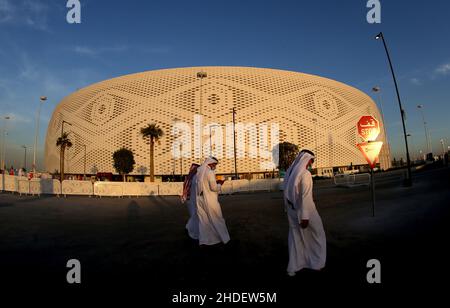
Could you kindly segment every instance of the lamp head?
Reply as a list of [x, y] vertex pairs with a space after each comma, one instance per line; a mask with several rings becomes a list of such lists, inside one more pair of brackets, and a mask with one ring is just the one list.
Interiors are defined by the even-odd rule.
[[45, 96], [41, 96], [40, 99], [42, 101], [46, 101], [47, 99], [47, 97]]
[[378, 40], [383, 37], [383, 35], [381, 31], [380, 33], [375, 36], [375, 39]]

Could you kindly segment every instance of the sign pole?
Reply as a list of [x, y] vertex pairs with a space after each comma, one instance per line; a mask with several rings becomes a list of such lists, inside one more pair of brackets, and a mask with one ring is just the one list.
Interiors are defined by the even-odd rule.
[[372, 167], [371, 169], [371, 188], [372, 206], [372, 217], [375, 217], [375, 185], [374, 172]]
[[379, 141], [375, 141], [378, 136], [380, 132], [380, 125], [377, 119], [370, 115], [367, 115], [360, 118], [357, 124], [357, 129], [359, 136], [363, 139], [364, 143], [358, 143], [357, 146], [360, 150], [366, 160], [369, 164], [370, 172], [370, 178], [372, 206], [372, 217], [375, 217], [375, 185], [374, 170], [383, 142]]

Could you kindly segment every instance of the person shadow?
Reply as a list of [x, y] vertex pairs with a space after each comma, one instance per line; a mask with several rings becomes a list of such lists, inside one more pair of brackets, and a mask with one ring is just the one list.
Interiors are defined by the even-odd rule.
[[136, 201], [134, 200], [133, 200], [128, 204], [127, 209], [127, 219], [129, 226], [133, 224], [138, 222], [140, 219], [140, 207]]

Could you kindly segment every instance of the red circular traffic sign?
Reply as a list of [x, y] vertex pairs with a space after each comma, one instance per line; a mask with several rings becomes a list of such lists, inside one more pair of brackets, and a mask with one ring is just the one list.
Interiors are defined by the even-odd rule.
[[362, 116], [358, 122], [357, 124], [357, 128], [359, 136], [365, 141], [375, 141], [378, 136], [380, 132], [380, 125], [377, 119], [376, 119], [372, 116], [368, 115], [370, 116]]

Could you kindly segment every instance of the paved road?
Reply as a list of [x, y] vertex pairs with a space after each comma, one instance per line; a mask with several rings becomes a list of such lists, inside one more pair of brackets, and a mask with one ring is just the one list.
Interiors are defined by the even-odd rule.
[[[139, 290], [163, 302], [179, 291], [218, 290], [251, 290], [262, 292], [277, 291], [279, 301], [286, 301], [293, 298], [292, 291], [301, 287], [327, 289], [358, 290], [372, 295], [381, 290], [396, 290], [396, 296], [402, 296], [396, 289], [408, 287], [422, 290], [443, 288], [439, 279], [450, 274], [446, 264], [450, 255], [446, 250], [450, 207], [450, 168], [415, 172], [413, 188], [401, 187], [401, 172], [386, 173], [377, 177], [376, 217], [372, 217], [370, 193], [367, 187], [338, 188], [326, 181], [318, 182], [315, 188], [315, 199], [327, 233], [328, 254], [327, 267], [322, 273], [302, 272], [292, 279], [285, 275], [287, 260], [287, 222], [283, 209], [281, 192], [273, 192], [221, 196], [220, 200], [232, 240], [226, 246], [200, 247], [185, 235], [184, 225], [188, 217], [186, 209], [179, 202], [177, 197], [111, 198], [94, 199], [74, 196], [67, 198], [21, 196], [0, 193], [0, 267], [2, 283], [11, 288], [37, 288], [70, 291], [74, 286], [65, 284], [66, 260], [76, 258], [82, 262], [82, 285], [75, 288], [91, 290], [106, 286], [126, 292]], [[382, 285], [369, 285], [366, 281], [366, 261], [373, 258], [380, 259], [382, 267]]]

